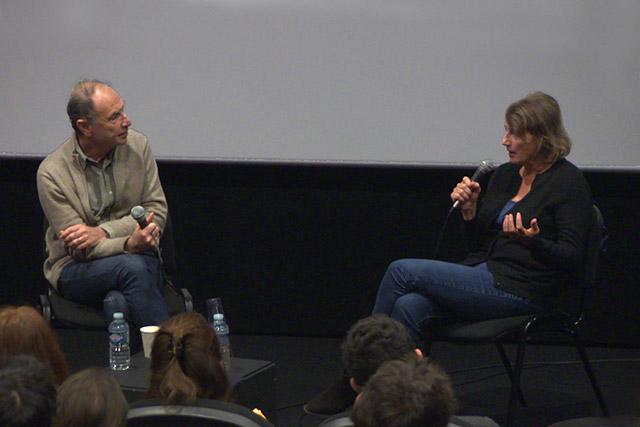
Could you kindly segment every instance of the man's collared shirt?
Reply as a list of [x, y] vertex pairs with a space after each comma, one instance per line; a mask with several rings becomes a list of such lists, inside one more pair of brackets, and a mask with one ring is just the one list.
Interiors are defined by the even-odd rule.
[[[113, 150], [98, 163], [90, 158], [85, 154], [76, 140], [75, 149], [79, 156], [79, 160], [85, 172], [89, 202], [92, 212], [97, 219], [99, 224], [110, 220], [110, 213], [115, 201], [115, 182], [113, 174]], [[106, 227], [101, 227], [110, 235], [110, 230]]]

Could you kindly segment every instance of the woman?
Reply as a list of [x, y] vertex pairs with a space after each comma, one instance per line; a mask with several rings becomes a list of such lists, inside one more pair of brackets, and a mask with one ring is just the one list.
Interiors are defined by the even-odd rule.
[[[532, 313], [551, 305], [569, 275], [581, 267], [592, 205], [589, 187], [580, 171], [565, 158], [570, 152], [571, 142], [563, 126], [559, 105], [553, 97], [537, 91], [510, 105], [505, 112], [505, 133], [501, 143], [508, 151], [509, 161], [494, 171], [485, 191], [479, 184], [466, 177], [455, 186], [450, 196], [453, 202], [459, 201], [469, 253], [461, 264], [422, 259], [402, 259], [390, 264], [380, 284], [373, 312], [386, 314], [403, 324], [417, 343], [421, 342], [422, 329], [427, 321], [445, 322], [457, 319], [480, 320]], [[353, 396], [344, 377], [304, 406], [305, 412], [325, 415], [339, 412], [353, 402]]]
[[33, 355], [49, 369], [53, 383], [58, 386], [67, 378], [69, 370], [54, 333], [42, 316], [34, 308], [27, 306], [16, 307], [6, 306], [0, 309], [0, 367], [4, 366], [12, 356], [20, 354]]
[[589, 188], [580, 171], [565, 158], [570, 152], [571, 142], [563, 126], [559, 105], [553, 97], [537, 91], [510, 105], [505, 112], [505, 133], [501, 143], [508, 151], [509, 161], [495, 170], [485, 191], [475, 182], [466, 177], [455, 186], [450, 196], [453, 202], [459, 201], [465, 228], [465, 236], [470, 252], [461, 264], [419, 259], [406, 259], [393, 262], [382, 279], [373, 312], [387, 314], [405, 325], [415, 340], [419, 342], [423, 324], [436, 319], [446, 322], [452, 319], [480, 320], [532, 313], [550, 305], [570, 275], [581, 267], [592, 203]]
[[198, 398], [205, 398], [229, 401], [231, 396], [231, 391], [228, 379], [223, 367], [219, 343], [215, 332], [202, 316], [197, 313], [181, 313], [171, 318], [162, 324], [156, 336], [152, 347], [150, 388], [148, 393], [149, 397], [162, 399], [167, 403], [192, 403]]

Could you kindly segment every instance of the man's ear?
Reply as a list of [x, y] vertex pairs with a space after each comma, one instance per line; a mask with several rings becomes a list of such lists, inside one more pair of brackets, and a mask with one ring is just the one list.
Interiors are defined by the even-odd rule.
[[423, 359], [424, 357], [423, 353], [422, 352], [419, 348], [417, 348], [414, 350], [416, 355], [417, 355], [418, 359]]
[[88, 119], [84, 118], [79, 118], [81, 119], [76, 120], [76, 126], [81, 134], [85, 136], [90, 137], [92, 133], [92, 128], [91, 123]]
[[350, 377], [350, 385], [356, 394], [358, 394], [361, 392], [361, 388], [353, 377]]

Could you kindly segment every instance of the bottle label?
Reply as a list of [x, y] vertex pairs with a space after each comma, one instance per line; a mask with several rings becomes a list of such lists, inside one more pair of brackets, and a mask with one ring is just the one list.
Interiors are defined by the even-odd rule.
[[112, 333], [109, 337], [111, 344], [115, 345], [124, 344], [124, 334], [120, 334]]

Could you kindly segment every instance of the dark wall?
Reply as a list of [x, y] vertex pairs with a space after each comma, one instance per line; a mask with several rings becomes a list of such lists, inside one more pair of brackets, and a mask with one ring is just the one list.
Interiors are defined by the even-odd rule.
[[[200, 311], [207, 297], [221, 296], [234, 333], [341, 336], [353, 321], [368, 314], [373, 304], [378, 283], [389, 262], [401, 257], [431, 257], [449, 205], [449, 191], [461, 176], [472, 171], [458, 168], [387, 168], [371, 167], [193, 164], [161, 162], [159, 167], [174, 223], [178, 272], [176, 283], [191, 290]], [[613, 172], [586, 172], [596, 200], [602, 210], [610, 232], [609, 248], [601, 261], [600, 286], [596, 289], [594, 305], [586, 320], [585, 331], [591, 341], [604, 344], [636, 345], [639, 335], [640, 315], [638, 305], [640, 290], [637, 286], [639, 250], [637, 217], [640, 201], [634, 190], [640, 182], [640, 174]], [[0, 225], [3, 231], [1, 266], [2, 302], [37, 302], [37, 295], [45, 289], [41, 272], [42, 252], [42, 214], [37, 197], [35, 178], [38, 161], [1, 159], [0, 164], [0, 191], [3, 207], [0, 211]], [[457, 225], [454, 219], [447, 227], [440, 253], [442, 258], [455, 259], [462, 256]]]

